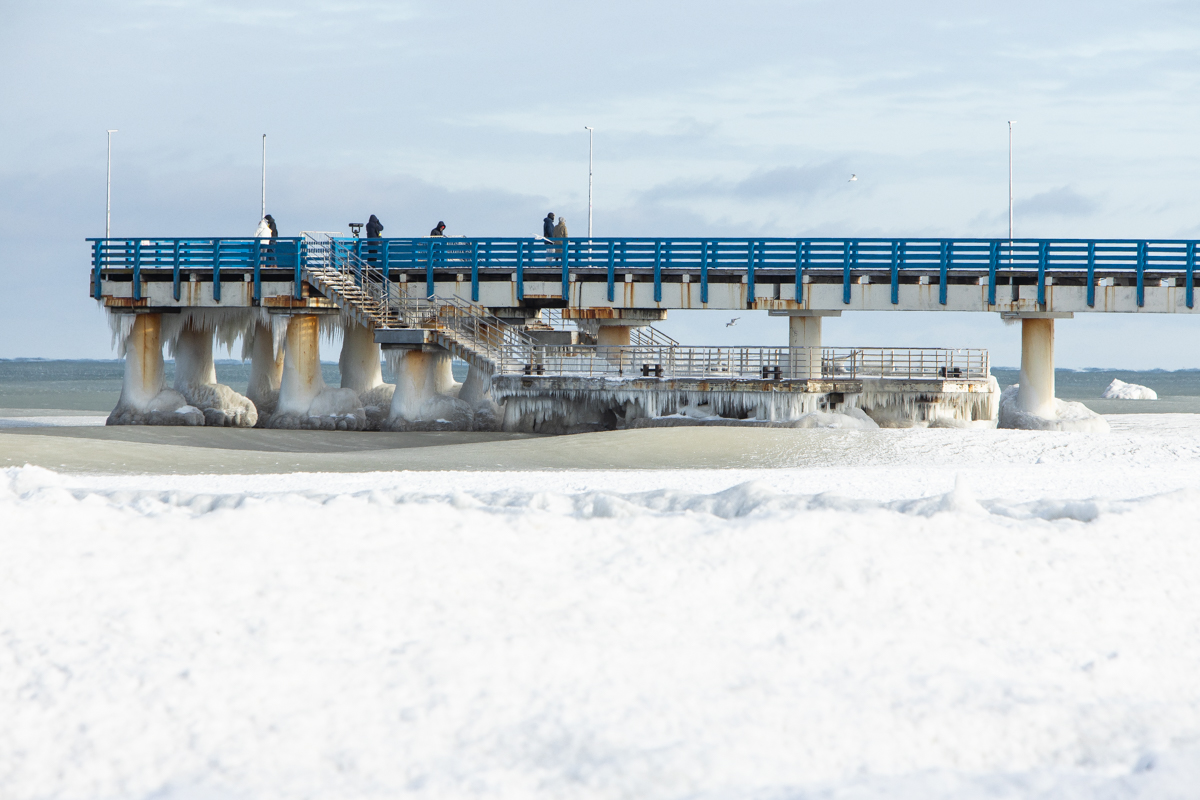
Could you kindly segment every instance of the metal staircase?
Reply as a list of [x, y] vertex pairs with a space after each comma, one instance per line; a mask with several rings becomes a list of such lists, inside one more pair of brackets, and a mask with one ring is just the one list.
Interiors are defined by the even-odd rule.
[[303, 269], [305, 280], [339, 304], [342, 310], [364, 326], [375, 329], [421, 329], [430, 331], [431, 339], [465, 361], [493, 373], [499, 371], [502, 363], [515, 357], [528, 359], [535, 346], [534, 341], [520, 330], [492, 315], [485, 307], [456, 298], [417, 297], [408, 295], [408, 284], [393, 284], [370, 257], [362, 258], [351, 241], [330, 233], [306, 232], [307, 254]]

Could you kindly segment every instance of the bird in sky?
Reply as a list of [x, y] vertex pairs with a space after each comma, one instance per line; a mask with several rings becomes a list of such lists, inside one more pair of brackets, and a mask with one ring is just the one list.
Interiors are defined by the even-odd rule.
[[726, 327], [731, 327], [735, 325], [738, 321], [740, 317], [736, 318], [732, 318], [727, 324], [726, 322]]
[[850, 177], [848, 182], [853, 182], [858, 180], [856, 174], [852, 174], [852, 176]]

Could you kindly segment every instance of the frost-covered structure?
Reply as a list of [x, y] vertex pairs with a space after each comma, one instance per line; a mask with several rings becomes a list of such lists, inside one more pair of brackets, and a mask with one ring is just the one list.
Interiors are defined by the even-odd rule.
[[1124, 382], [1118, 379], [1114, 379], [1103, 393], [1102, 397], [1106, 399], [1129, 400], [1158, 400], [1157, 393], [1148, 387]]
[[495, 398], [504, 405], [503, 429], [507, 431], [538, 433], [570, 433], [626, 427], [648, 427], [648, 421], [674, 418], [694, 424], [764, 423], [801, 427], [816, 426], [823, 419], [813, 414], [838, 414], [871, 423], [869, 427], [995, 427], [1000, 389], [993, 378], [983, 385], [900, 382], [876, 380], [847, 381], [825, 385], [814, 382], [772, 386], [760, 382], [578, 378], [562, 377], [538, 379], [503, 375], [495, 380]]
[[108, 316], [118, 343], [118, 352], [126, 361], [121, 393], [116, 406], [107, 419], [107, 425], [204, 425], [204, 413], [189, 404], [182, 394], [165, 386], [165, 366], [162, 351], [162, 314], [125, 314]]
[[382, 359], [380, 346], [374, 341], [373, 330], [364, 326], [353, 320], [344, 320], [342, 349], [339, 364], [341, 379], [341, 388], [355, 392], [363, 408], [366, 419], [365, 430], [378, 430], [387, 422], [396, 386], [383, 382], [381, 365]]
[[232, 337], [244, 332], [247, 313], [234, 311], [238, 318], [230, 325], [229, 315], [206, 311], [200, 313], [186, 311], [182, 315], [181, 326], [170, 346], [175, 360], [175, 388], [191, 405], [202, 411], [206, 425], [221, 427], [252, 427], [258, 422], [258, 412], [254, 403], [228, 386], [217, 382], [213, 351], [214, 334], [222, 334], [226, 344], [232, 344]]
[[266, 427], [274, 428], [295, 428], [335, 430], [363, 430], [367, 425], [367, 416], [359, 396], [353, 389], [327, 387], [322, 374], [319, 357], [320, 321], [317, 315], [305, 314], [290, 317], [287, 326], [284, 350], [284, 361], [277, 406]]
[[1045, 415], [1027, 411], [1020, 405], [1020, 384], [1015, 384], [1004, 390], [1000, 398], [999, 419], [999, 427], [1027, 430], [1048, 431], [1109, 432], [1109, 425], [1103, 417], [1089, 409], [1082, 403], [1053, 398], [1053, 415]]

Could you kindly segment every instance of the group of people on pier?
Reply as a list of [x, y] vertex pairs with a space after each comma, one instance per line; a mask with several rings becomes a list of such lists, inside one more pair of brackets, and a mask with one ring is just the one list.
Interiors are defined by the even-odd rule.
[[[564, 218], [558, 217], [556, 223], [556, 215], [550, 211], [543, 221], [543, 237], [547, 239], [559, 239], [568, 237], [568, 233]], [[272, 215], [267, 213], [262, 219], [253, 235], [254, 238], [267, 239], [279, 238], [278, 227]], [[367, 238], [380, 238], [384, 229], [383, 225], [375, 214], [371, 214], [365, 226]], [[446, 225], [444, 221], [439, 221], [429, 234], [430, 237], [445, 237]]]

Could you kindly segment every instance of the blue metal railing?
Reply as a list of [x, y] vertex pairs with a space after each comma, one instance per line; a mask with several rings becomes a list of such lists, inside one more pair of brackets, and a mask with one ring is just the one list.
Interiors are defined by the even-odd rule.
[[[470, 274], [472, 300], [479, 300], [480, 270], [516, 271], [517, 299], [523, 299], [526, 274], [531, 270], [559, 272], [563, 300], [568, 299], [573, 272], [593, 269], [607, 280], [607, 298], [613, 302], [620, 271], [639, 270], [652, 274], [655, 302], [661, 301], [664, 275], [671, 270], [699, 276], [701, 303], [707, 303], [711, 278], [737, 276], [746, 284], [746, 302], [753, 303], [760, 272], [785, 269], [799, 291], [812, 269], [841, 272], [844, 302], [848, 304], [854, 272], [885, 271], [891, 282], [891, 302], [898, 305], [901, 277], [919, 274], [938, 277], [940, 304], [947, 304], [947, 286], [958, 269], [988, 274], [988, 303], [995, 305], [998, 277], [1010, 276], [1036, 280], [1038, 303], [1045, 303], [1047, 278], [1066, 275], [1087, 276], [1087, 304], [1094, 307], [1096, 271], [1126, 273], [1136, 278], [1138, 305], [1144, 305], [1145, 273], [1178, 272], [1185, 282], [1187, 307], [1193, 308], [1197, 240], [900, 239], [772, 238], [574, 238], [555, 240], [536, 238], [454, 238], [425, 237], [409, 239], [337, 240], [364, 260], [378, 262], [383, 270], [420, 270], [431, 288], [437, 271]], [[254, 269], [256, 298], [260, 292], [259, 269], [294, 269], [297, 285], [306, 250], [302, 239], [89, 239], [93, 244], [94, 295], [99, 296], [101, 269], [133, 269], [135, 299], [140, 299], [140, 270], [172, 268], [178, 300], [180, 271], [212, 269], [215, 297], [219, 300], [220, 272], [225, 269]]]

